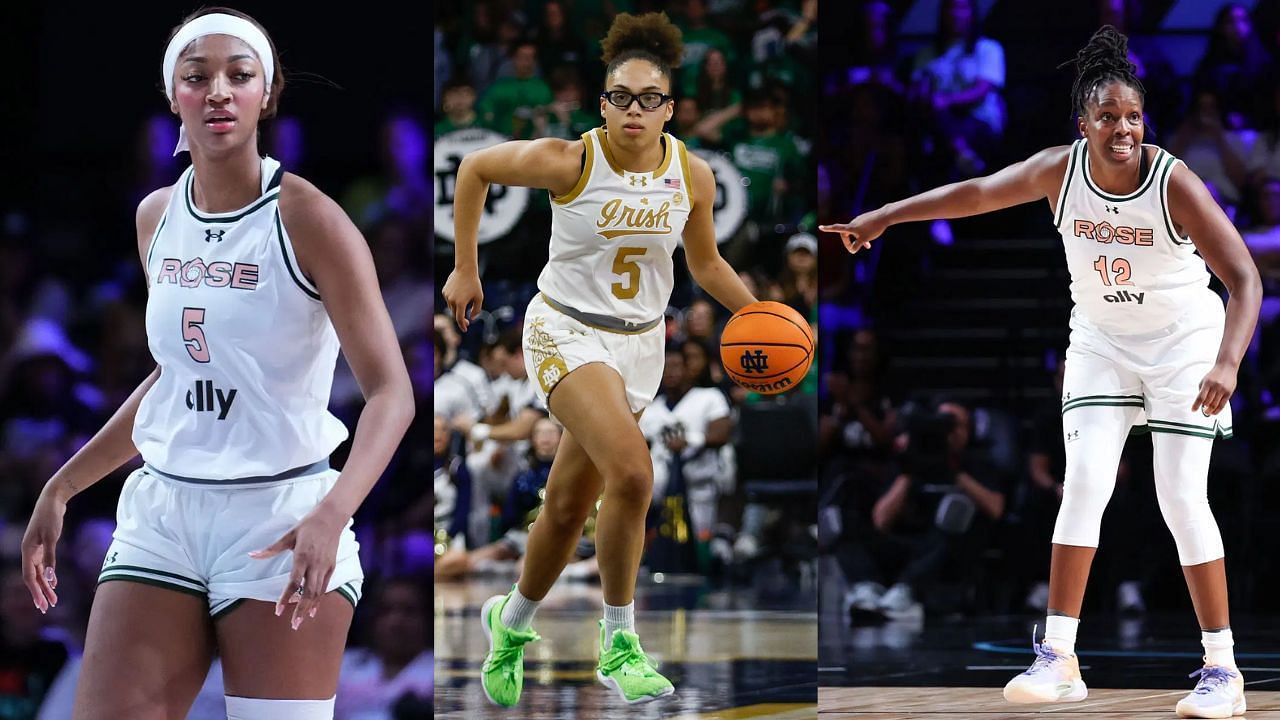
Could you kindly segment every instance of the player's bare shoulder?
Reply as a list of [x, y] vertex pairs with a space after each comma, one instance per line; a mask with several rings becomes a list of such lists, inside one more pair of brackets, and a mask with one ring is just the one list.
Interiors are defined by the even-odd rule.
[[176, 184], [160, 188], [150, 193], [139, 203], [136, 213], [135, 223], [136, 227], [136, 239], [140, 258], [145, 262], [153, 238], [170, 200]]
[[1046, 148], [1029, 157], [1025, 162], [1027, 172], [1031, 180], [1049, 203], [1053, 212], [1057, 212], [1057, 203], [1069, 168], [1073, 145], [1061, 145]]
[[578, 181], [587, 170], [585, 154], [587, 150], [586, 142], [582, 139], [570, 140], [558, 138], [544, 138], [532, 142], [530, 146], [544, 144], [538, 150], [538, 157], [535, 161], [544, 159], [550, 172], [547, 179], [548, 188], [554, 197], [559, 197], [572, 191], [578, 185]]

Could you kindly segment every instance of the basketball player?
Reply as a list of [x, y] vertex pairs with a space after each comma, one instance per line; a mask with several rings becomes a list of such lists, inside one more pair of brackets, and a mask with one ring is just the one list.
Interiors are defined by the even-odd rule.
[[[1063, 394], [1066, 461], [1065, 490], [1054, 533], [1045, 642], [1034, 644], [1038, 659], [1004, 688], [1011, 702], [1079, 701], [1087, 696], [1074, 648], [1082, 600], [1104, 509], [1113, 490], [1120, 453], [1131, 428], [1143, 425], [1152, 433], [1158, 503], [1174, 539], [1202, 632], [1205, 660], [1196, 688], [1176, 705], [1180, 717], [1221, 718], [1244, 712], [1243, 680], [1233, 658], [1222, 540], [1205, 492], [1213, 439], [1232, 436], [1230, 397], [1259, 312], [1261, 289], [1258, 273], [1240, 236], [1194, 173], [1163, 149], [1142, 143], [1144, 90], [1127, 58], [1127, 38], [1105, 25], [1077, 55], [1073, 103], [1081, 139], [1069, 146], [1050, 148], [992, 175], [942, 187], [822, 229], [840, 234], [851, 253], [866, 247], [890, 225], [910, 221], [966, 217], [1046, 198], [1065, 246], [1074, 304]], [[1227, 307], [1208, 287], [1206, 263], [1230, 290]]]
[[492, 598], [483, 606], [482, 621], [491, 643], [483, 668], [483, 687], [492, 703], [515, 706], [522, 689], [524, 645], [539, 638], [531, 627], [534, 612], [570, 559], [589, 513], [604, 492], [597, 519], [597, 544], [604, 603], [597, 678], [628, 703], [644, 702], [673, 693], [672, 683], [652, 669], [634, 629], [633, 596], [643, 545], [645, 515], [651, 501], [653, 474], [649, 451], [636, 419], [657, 393], [665, 356], [663, 314], [674, 286], [672, 255], [682, 237], [693, 279], [732, 312], [756, 300], [717, 251], [713, 226], [714, 178], [708, 165], [662, 128], [672, 117], [671, 76], [683, 53], [680, 31], [662, 14], [619, 14], [602, 43], [606, 77], [598, 108], [604, 124], [572, 141], [553, 139], [505, 143], [467, 155], [459, 168], [456, 191], [456, 259], [442, 293], [463, 332], [484, 299], [477, 267], [477, 231], [489, 183], [546, 188], [552, 199], [550, 258], [525, 315], [523, 348], [536, 391], [565, 430], [547, 483], [544, 509], [532, 526], [521, 578], [509, 594]]
[[[137, 210], [137, 244], [150, 289], [146, 312], [147, 339], [158, 366], [96, 435], [47, 482], [22, 541], [24, 578], [41, 613], [58, 604], [55, 549], [68, 499], [140, 453], [145, 465], [128, 477], [121, 492], [115, 533], [94, 597], [74, 715], [77, 720], [184, 718], [208, 670], [215, 646], [222, 661], [229, 719], [332, 720], [341, 654], [363, 579], [350, 519], [387, 463], [415, 411], [409, 381], [365, 241], [338, 206], [312, 185], [257, 153], [258, 122], [276, 112], [283, 83], [277, 52], [262, 27], [242, 13], [217, 7], [196, 12], [171, 34], [161, 71], [171, 110], [182, 120], [178, 150], [190, 150], [192, 164], [173, 186], [154, 191]], [[367, 399], [347, 464], [340, 474], [327, 466], [330, 453], [348, 434], [326, 408], [340, 341]]]

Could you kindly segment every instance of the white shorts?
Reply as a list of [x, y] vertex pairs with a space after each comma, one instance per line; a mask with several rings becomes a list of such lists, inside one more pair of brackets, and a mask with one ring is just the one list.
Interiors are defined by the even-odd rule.
[[[291, 573], [293, 554], [289, 551], [264, 560], [252, 559], [247, 553], [270, 546], [313, 510], [335, 483], [339, 473], [323, 465], [311, 473], [263, 484], [228, 487], [179, 479], [146, 466], [131, 473], [122, 487], [117, 514], [117, 526], [98, 581], [126, 580], [154, 585], [207, 598], [211, 615], [216, 618], [248, 599], [275, 603], [284, 592]], [[363, 576], [358, 555], [358, 545], [349, 521], [340, 538], [335, 569], [326, 591], [337, 591], [355, 606], [361, 595]]]
[[1134, 423], [1136, 430], [1211, 438], [1229, 438], [1232, 434], [1232, 414], [1229, 402], [1217, 415], [1207, 416], [1191, 407], [1199, 393], [1199, 384], [1215, 363], [1224, 330], [1225, 312], [1220, 302], [1207, 302], [1190, 310], [1168, 327], [1140, 335], [1114, 335], [1103, 332], [1072, 312], [1070, 342], [1067, 352], [1063, 392], [1063, 414], [1078, 407], [1101, 405], [1141, 408]]
[[665, 326], [661, 323], [650, 329], [636, 333], [620, 332], [587, 325], [553, 308], [538, 293], [530, 303], [525, 315], [523, 333], [523, 347], [527, 372], [534, 380], [534, 388], [540, 400], [549, 408], [548, 397], [558, 382], [571, 372], [586, 364], [596, 362], [604, 363], [618, 372], [623, 380], [630, 408], [634, 414], [644, 410], [656, 396], [662, 376], [665, 359]]

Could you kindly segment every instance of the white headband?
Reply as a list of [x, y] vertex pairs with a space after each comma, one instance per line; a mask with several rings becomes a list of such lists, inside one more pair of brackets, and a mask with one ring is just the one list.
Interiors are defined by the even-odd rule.
[[[184, 48], [198, 38], [215, 34], [227, 35], [241, 40], [254, 51], [263, 65], [268, 93], [274, 77], [274, 58], [270, 44], [264, 33], [252, 23], [240, 17], [219, 13], [199, 16], [179, 29], [167, 46], [164, 57], [162, 71], [167, 97], [172, 101], [174, 97], [174, 73], [179, 55]], [[189, 149], [185, 127], [181, 125], [178, 142], [173, 155]]]

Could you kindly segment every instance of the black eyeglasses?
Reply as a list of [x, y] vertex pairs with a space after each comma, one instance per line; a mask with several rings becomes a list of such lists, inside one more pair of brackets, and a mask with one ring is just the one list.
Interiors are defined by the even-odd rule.
[[620, 90], [601, 92], [600, 97], [608, 101], [611, 105], [623, 109], [628, 109], [634, 101], [638, 101], [641, 108], [647, 110], [654, 110], [674, 98], [664, 93], [650, 92], [635, 94]]

